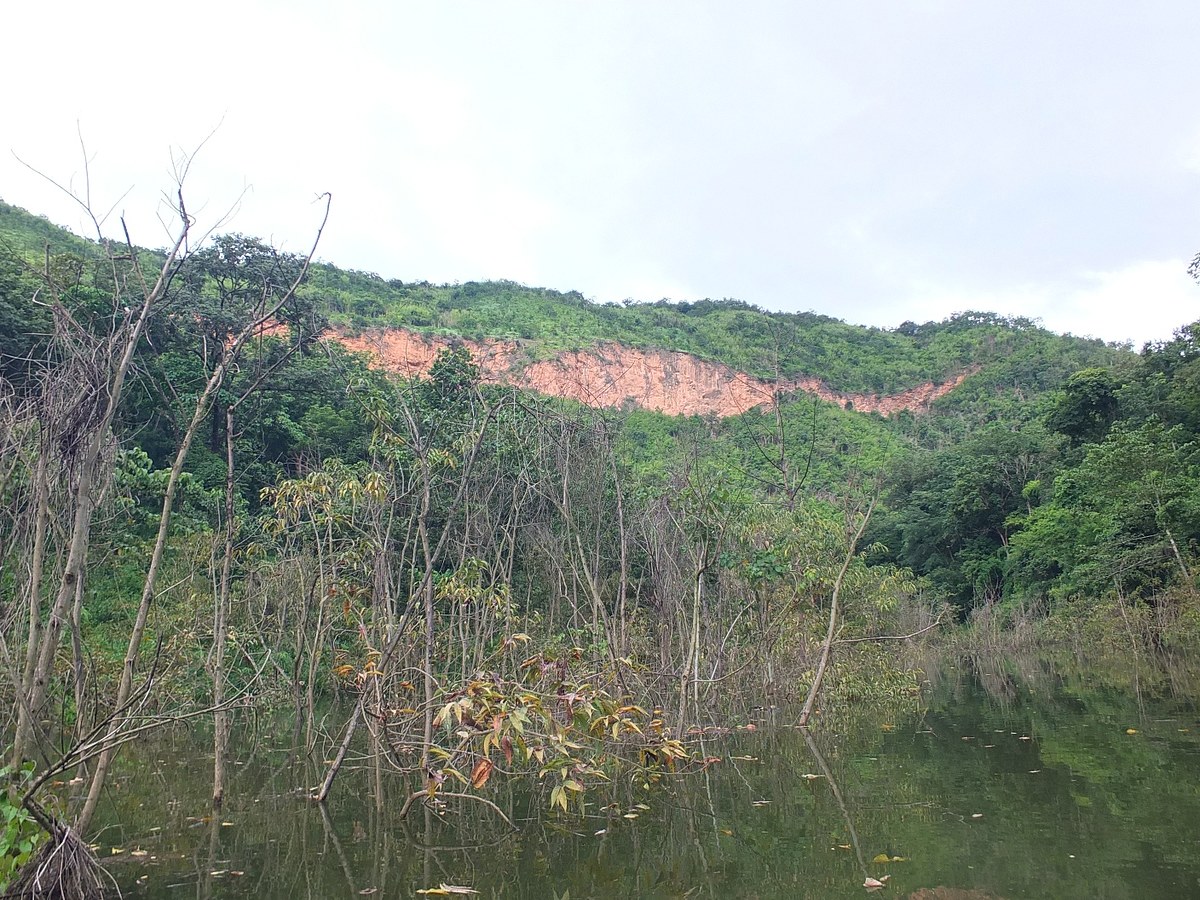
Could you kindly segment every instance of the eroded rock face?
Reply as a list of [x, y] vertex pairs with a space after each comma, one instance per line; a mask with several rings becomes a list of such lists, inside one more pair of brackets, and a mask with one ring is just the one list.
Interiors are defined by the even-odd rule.
[[552, 359], [529, 362], [519, 343], [494, 339], [478, 341], [425, 336], [403, 329], [380, 329], [353, 336], [332, 332], [325, 335], [352, 350], [367, 353], [381, 369], [412, 377], [426, 373], [441, 350], [459, 343], [470, 350], [486, 382], [512, 385], [578, 401], [597, 408], [617, 408], [629, 405], [673, 415], [713, 414], [722, 417], [737, 415], [770, 402], [776, 388], [785, 392], [803, 391], [844, 407], [852, 403], [855, 410], [890, 415], [901, 410], [922, 411], [977, 370], [971, 369], [942, 384], [927, 383], [894, 395], [857, 394], [834, 391], [818, 378], [808, 377], [774, 383], [683, 352], [663, 350], [643, 350], [606, 342], [589, 349], [565, 352]]

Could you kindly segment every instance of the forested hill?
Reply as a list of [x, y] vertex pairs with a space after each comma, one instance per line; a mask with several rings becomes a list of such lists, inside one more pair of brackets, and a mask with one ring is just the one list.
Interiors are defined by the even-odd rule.
[[[865, 412], [922, 409], [969, 374], [983, 371], [978, 383], [1001, 382], [1030, 396], [1057, 385], [1072, 371], [1088, 364], [1111, 364], [1122, 352], [1099, 341], [1052, 335], [1031, 321], [983, 312], [964, 312], [942, 322], [902, 322], [893, 330], [859, 326], [813, 312], [771, 313], [738, 299], [597, 304], [575, 291], [563, 292], [505, 281], [446, 285], [406, 282], [323, 263], [314, 265], [300, 295], [332, 335], [381, 359], [400, 336], [420, 363], [398, 358], [392, 346], [392, 369], [410, 374], [427, 368], [438, 347], [455, 340], [469, 340], [475, 350], [489, 349], [501, 358], [496, 366], [512, 370], [512, 383], [583, 399], [597, 392], [594, 383], [559, 391], [564, 370], [586, 372], [595, 363], [594, 382], [608, 385], [609, 398], [595, 405], [620, 406], [632, 390], [613, 374], [645, 370], [639, 377], [652, 380], [664, 364], [645, 353], [674, 353], [660, 382], [678, 378], [678, 365], [699, 367], [699, 385], [683, 401], [641, 401], [632, 388], [634, 405], [671, 412], [729, 414], [756, 405], [755, 396], [769, 397], [774, 389], [806, 391]], [[86, 280], [86, 261], [97, 259], [97, 246], [20, 209], [0, 202], [0, 277], [17, 278], [23, 263], [41, 269], [49, 258], [65, 279]], [[36, 331], [37, 311], [9, 309], [7, 321], [17, 324], [9, 332]], [[728, 398], [723, 383], [741, 382], [747, 390]], [[611, 359], [621, 347], [643, 352], [625, 359]], [[520, 375], [541, 364], [542, 374]], [[31, 347], [13, 346], [1, 349], [30, 351]]]
[[[973, 366], [1010, 355], [1033, 342], [1050, 337], [1032, 321], [981, 312], [965, 312], [943, 322], [902, 322], [893, 330], [859, 326], [813, 312], [771, 313], [736, 298], [596, 304], [575, 291], [564, 292], [503, 281], [444, 285], [386, 280], [376, 275], [317, 266], [307, 290], [321, 302], [333, 324], [351, 332], [392, 327], [436, 337], [458, 336], [481, 342], [489, 338], [520, 342], [532, 359], [540, 360], [610, 342], [637, 349], [682, 351], [761, 379], [819, 378], [835, 392], [893, 394], [928, 382], [943, 383]], [[1101, 341], [1059, 340], [1057, 352], [1112, 355]]]
[[[613, 452], [647, 496], [658, 496], [705, 459], [749, 501], [785, 495], [791, 509], [802, 495], [828, 499], [872, 488], [883, 500], [871, 525], [875, 559], [908, 568], [961, 606], [1068, 591], [1153, 593], [1190, 574], [1200, 534], [1200, 458], [1196, 438], [1197, 331], [1193, 325], [1138, 355], [1129, 348], [1053, 333], [1028, 320], [969, 311], [938, 322], [869, 329], [813, 313], [770, 313], [736, 299], [596, 305], [579, 294], [502, 282], [444, 285], [409, 283], [317, 263], [294, 294], [286, 290], [302, 263], [248, 236], [218, 236], [186, 259], [147, 320], [115, 427], [124, 457], [131, 494], [150, 491], [175, 453], [196, 396], [256, 307], [269, 299], [283, 304], [246, 350], [204, 411], [204, 427], [186, 457], [201, 522], [201, 496], [224, 485], [226, 412], [238, 407], [239, 494], [251, 508], [281, 479], [306, 474], [332, 460], [366, 466], [378, 451], [378, 414], [364, 396], [382, 397], [402, 383], [386, 373], [424, 377], [439, 360], [451, 359], [452, 382], [514, 387], [620, 413], [611, 419]], [[132, 257], [154, 263], [156, 251], [101, 247], [0, 202], [0, 373], [6, 391], [18, 398], [60, 360], [110, 352], [107, 336], [123, 329], [120, 272]], [[43, 298], [58, 298], [58, 322]]]

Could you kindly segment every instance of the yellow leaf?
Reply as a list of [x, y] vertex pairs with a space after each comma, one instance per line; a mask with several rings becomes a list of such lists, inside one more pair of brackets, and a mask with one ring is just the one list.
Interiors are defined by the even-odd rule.
[[1128, 735], [1133, 735], [1138, 733], [1137, 729], [1131, 728], [1127, 728], [1125, 732]]

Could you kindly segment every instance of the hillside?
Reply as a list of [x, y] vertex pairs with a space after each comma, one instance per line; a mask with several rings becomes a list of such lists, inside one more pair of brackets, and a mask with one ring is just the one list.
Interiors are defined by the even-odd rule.
[[[899, 323], [894, 330], [858, 326], [812, 312], [772, 313], [735, 298], [611, 304], [593, 304], [576, 291], [564, 292], [506, 282], [473, 282], [451, 285], [389, 281], [369, 273], [339, 270], [328, 265], [316, 267], [305, 290], [342, 333], [400, 328], [432, 339], [449, 338], [516, 343], [531, 361], [551, 359], [564, 353], [611, 343], [648, 351], [665, 350], [686, 353], [761, 380], [819, 379], [831, 392], [886, 395], [951, 380], [970, 367], [1014, 353], [1042, 330], [1031, 320], [967, 311], [941, 323]], [[1064, 337], [1061, 346], [1087, 346], [1093, 352], [1106, 353], [1104, 342]]]
[[[680, 480], [707, 466], [749, 503], [786, 497], [790, 509], [803, 495], [827, 500], [872, 489], [883, 498], [869, 534], [879, 563], [901, 564], [962, 605], [1075, 582], [1044, 559], [1045, 544], [1013, 553], [1031, 540], [1026, 524], [1051, 532], [1044, 510], [1067, 508], [1058, 482], [1087, 460], [1083, 452], [1124, 416], [1139, 427], [1190, 422], [1184, 374], [1175, 385], [1163, 374], [1193, 352], [1147, 348], [1140, 357], [1125, 347], [1050, 332], [1029, 320], [968, 311], [939, 322], [903, 323], [892, 330], [857, 326], [814, 313], [771, 313], [736, 299], [596, 305], [579, 294], [504, 282], [441, 285], [404, 283], [321, 263], [245, 351], [224, 390], [215, 397], [185, 463], [195, 480], [194, 519], [206, 521], [204, 491], [219, 491], [226, 481], [224, 405], [246, 391], [237, 446], [246, 457], [237, 486], [243, 502], [253, 510], [278, 482], [334, 464], [378, 464], [381, 408], [430, 403], [423, 379], [477, 387], [499, 404], [510, 387], [522, 392], [521, 415], [562, 417], [581, 429], [598, 428], [644, 498], [668, 497]], [[114, 424], [123, 446], [146, 453], [143, 487], [173, 458], [193, 400], [262, 296], [277, 295], [300, 262], [244, 235], [217, 236], [183, 263], [137, 346], [127, 398]], [[0, 204], [0, 372], [16, 397], [56, 364], [49, 306], [32, 298], [55, 292], [79, 337], [100, 351], [113, 324], [112, 263], [103, 265], [103, 248], [14, 207]], [[1174, 536], [1195, 531], [1188, 511], [1164, 545], [1181, 560], [1191, 550]], [[1150, 503], [1146, 543], [1161, 555], [1152, 523], [1175, 509]], [[1171, 462], [1172, 471], [1191, 472], [1186, 454]], [[1146, 432], [1154, 448], [1176, 439]], [[143, 249], [138, 259], [161, 258]]]
[[[504, 282], [440, 285], [400, 282], [323, 263], [315, 265], [300, 293], [315, 314], [330, 325], [326, 334], [352, 350], [365, 351], [380, 368], [407, 376], [425, 372], [440, 349], [461, 342], [477, 357], [486, 379], [606, 408], [633, 406], [674, 415], [734, 416], [768, 402], [774, 393], [801, 392], [859, 412], [920, 412], [976, 374], [975, 383], [1019, 392], [1028, 400], [1084, 365], [1112, 364], [1122, 352], [1099, 341], [1052, 335], [1028, 320], [971, 311], [937, 323], [903, 323], [893, 330], [857, 326], [813, 312], [772, 313], [736, 299], [596, 305], [579, 294]], [[25, 282], [48, 258], [80, 281], [100, 250], [96, 244], [0, 201], [0, 274], [16, 280], [23, 263]], [[35, 331], [31, 310], [12, 310], [13, 332]], [[1006, 372], [998, 380], [988, 371], [1009, 369], [1020, 359], [1023, 372]]]

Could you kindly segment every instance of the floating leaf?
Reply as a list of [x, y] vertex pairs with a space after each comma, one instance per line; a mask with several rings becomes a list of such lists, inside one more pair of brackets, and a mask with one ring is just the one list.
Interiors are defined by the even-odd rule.
[[426, 889], [417, 889], [416, 894], [441, 896], [456, 895], [478, 894], [480, 892], [470, 887], [441, 883], [438, 887]]
[[880, 853], [875, 856], [872, 860], [873, 863], [889, 863], [891, 860], [890, 856], [886, 853]]
[[1138, 730], [1133, 728], [1127, 728], [1125, 732], [1128, 735], [1134, 735], [1138, 733]]
[[885, 887], [889, 876], [885, 876], [881, 879], [876, 879], [869, 876], [865, 878], [863, 885], [868, 891], [876, 891]]

